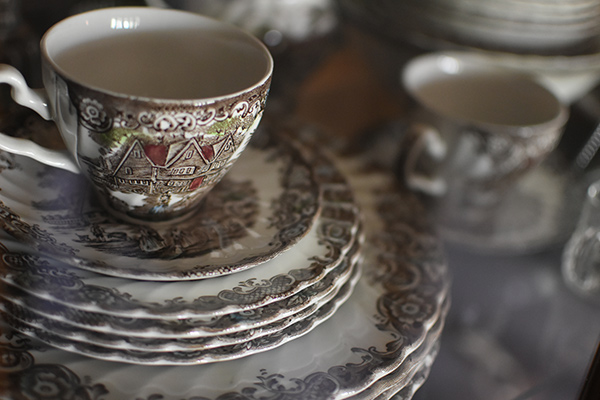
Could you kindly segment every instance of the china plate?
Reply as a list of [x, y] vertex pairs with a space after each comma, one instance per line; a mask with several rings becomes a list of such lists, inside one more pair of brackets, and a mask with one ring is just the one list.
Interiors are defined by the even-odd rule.
[[[279, 300], [288, 298], [318, 282], [339, 264], [358, 236], [360, 217], [350, 185], [327, 157], [316, 157], [307, 152], [309, 157], [320, 160], [313, 163], [316, 178], [320, 183], [322, 194], [321, 212], [312, 229], [292, 248], [258, 267], [212, 279], [163, 282], [145, 281], [110, 276], [49, 261], [41, 261], [33, 256], [25, 260], [3, 257], [7, 267], [0, 270], [0, 278], [14, 286], [44, 299], [62, 304], [75, 309], [108, 314], [128, 318], [155, 318], [179, 320], [189, 318], [213, 320], [216, 316], [254, 309]], [[22, 157], [14, 157], [17, 163], [24, 161]], [[2, 174], [0, 174], [0, 189], [2, 185]]]
[[308, 233], [320, 211], [320, 186], [315, 177], [313, 169], [304, 159], [301, 152], [290, 142], [257, 135], [221, 183], [210, 192], [198, 211], [184, 220], [147, 225], [123, 222], [107, 213], [99, 204], [91, 188], [82, 176], [45, 166], [27, 158], [0, 153], [0, 227], [20, 241], [76, 267], [118, 277], [146, 280], [189, 280], [216, 277], [241, 271], [270, 260], [293, 246]]
[[431, 367], [439, 351], [440, 342], [439, 337], [439, 332], [430, 332], [423, 343], [416, 349], [404, 363], [388, 374], [384, 376], [362, 391], [347, 398], [347, 399], [358, 400], [389, 398], [401, 390], [406, 390], [410, 388], [414, 388], [413, 384], [418, 380], [423, 381], [428, 374]]
[[347, 399], [357, 400], [361, 399], [386, 400], [407, 400], [411, 399], [419, 388], [423, 385], [429, 374], [433, 363], [439, 351], [437, 347], [415, 366], [406, 378], [398, 382], [398, 377], [406, 374], [401, 367], [396, 374], [391, 374], [383, 378], [375, 383], [381, 384], [388, 389], [382, 392], [377, 396], [369, 390], [372, 387], [367, 388], [367, 393], [359, 393], [359, 395], [350, 397]]
[[[318, 282], [290, 297], [252, 310], [237, 312], [207, 319], [149, 319], [113, 316], [105, 314], [72, 309], [66, 305], [48, 301], [7, 285], [0, 297], [4, 299], [5, 311], [35, 326], [60, 333], [64, 336], [86, 337], [88, 342], [118, 343], [122, 347], [129, 343], [133, 346], [137, 343], [140, 350], [148, 350], [150, 345], [173, 348], [182, 346], [198, 349], [207, 348], [246, 341], [284, 328], [314, 312], [320, 305], [331, 300], [350, 277], [357, 272], [355, 266], [360, 255], [360, 244], [358, 241], [345, 257], [341, 263]], [[5, 259], [22, 260], [30, 258], [26, 253], [4, 253]]]
[[[323, 399], [381, 400], [386, 399], [406, 400], [410, 399], [426, 379], [439, 350], [439, 338], [441, 327], [434, 332], [429, 332], [422, 344], [404, 358], [403, 362], [388, 374], [381, 377], [365, 388], [358, 388], [345, 396], [337, 397], [323, 397], [314, 395], [320, 393], [322, 388], [316, 387], [313, 393], [305, 391], [306, 387], [299, 382], [298, 388], [290, 392], [284, 387], [268, 387], [269, 383], [278, 384], [281, 377], [277, 374], [266, 377], [258, 376], [257, 379], [266, 383], [259, 382], [255, 383], [260, 394], [261, 389], [267, 392], [267, 396], [294, 395], [299, 393], [299, 397], [293, 397], [300, 399], [307, 395], [316, 400]], [[35, 364], [30, 368], [27, 364], [35, 363], [34, 353], [54, 350], [23, 336], [0, 323], [0, 343], [4, 348], [0, 352], [13, 357], [16, 365], [11, 365], [9, 369], [16, 366], [16, 385], [26, 380], [37, 380], [36, 374], [44, 374], [43, 390], [53, 390], [56, 400], [69, 400], [71, 391], [75, 391], [81, 394], [92, 395], [97, 392], [103, 395], [110, 394], [105, 385], [101, 383], [83, 384], [76, 375], [62, 364], [51, 364], [40, 366], [36, 368]], [[12, 392], [31, 396], [37, 399], [41, 393], [37, 391], [38, 387], [23, 386], [18, 388], [8, 385], [4, 388], [0, 384], [0, 394]], [[255, 389], [250, 387], [251, 391], [244, 393], [244, 399], [265, 399], [261, 396], [254, 397]], [[153, 369], [162, 369], [160, 375], [165, 374], [165, 369], [190, 368], [186, 367], [167, 366], [158, 367]], [[237, 396], [242, 394], [227, 392], [225, 396]], [[147, 398], [157, 397], [164, 399], [163, 395], [154, 394]], [[115, 368], [123, 368], [115, 364]], [[24, 371], [20, 373], [22, 369], [30, 369]], [[209, 399], [203, 395], [202, 399]], [[217, 400], [224, 397], [219, 396]]]
[[25, 307], [17, 302], [6, 299], [0, 299], [0, 309], [10, 318], [14, 318], [16, 324], [25, 324], [30, 325], [34, 328], [45, 330], [66, 339], [117, 349], [161, 352], [170, 351], [180, 351], [203, 350], [219, 347], [235, 345], [276, 334], [296, 323], [307, 318], [319, 318], [321, 315], [312, 315], [318, 312], [320, 307], [331, 301], [338, 301], [337, 296], [346, 289], [342, 287], [350, 280], [354, 282], [358, 279], [359, 267], [353, 267], [350, 274], [340, 287], [322, 299], [322, 303], [312, 305], [296, 313], [268, 324], [246, 330], [217, 336], [196, 337], [183, 335], [172, 338], [136, 337], [113, 332], [109, 333], [100, 332], [72, 325], [67, 322], [48, 318], [40, 312]]
[[[171, 349], [153, 349], [153, 344], [149, 341], [122, 338], [110, 341], [110, 343], [90, 343], [89, 338], [80, 330], [71, 329], [75, 335], [69, 333], [69, 327], [59, 327], [57, 323], [47, 324], [47, 320], [42, 317], [34, 316], [30, 313], [21, 313], [17, 312], [18, 316], [4, 313], [3, 318], [11, 326], [54, 347], [104, 360], [144, 365], [173, 365], [196, 365], [222, 361], [232, 360], [274, 349], [290, 341], [298, 338], [306, 334], [332, 316], [335, 312], [349, 297], [360, 275], [356, 272], [351, 280], [342, 286], [340, 290], [331, 300], [319, 307], [312, 313], [277, 331], [243, 342], [227, 345], [205, 348], [197, 348], [193, 345], [188, 348], [175, 350]], [[132, 346], [143, 347], [144, 342], [147, 348], [132, 348]], [[125, 347], [120, 345], [119, 341], [126, 343]], [[53, 330], [58, 328], [60, 332]]]
[[0, 348], [1, 356], [12, 361], [8, 377], [12, 385], [2, 388], [8, 396], [36, 395], [20, 391], [35, 391], [39, 376], [47, 377], [44, 382], [52, 387], [72, 393], [76, 392], [109, 400], [127, 398], [161, 398], [167, 400], [189, 399], [195, 396], [210, 399], [238, 396], [250, 400], [291, 396], [319, 400], [344, 398], [357, 394], [404, 365], [408, 368], [424, 360], [412, 360], [410, 356], [428, 336], [436, 323], [443, 324], [446, 313], [442, 306], [448, 298], [449, 278], [440, 241], [432, 233], [425, 208], [416, 197], [403, 188], [395, 188], [393, 177], [368, 171], [368, 166], [356, 159], [344, 161], [342, 171], [350, 177], [359, 203], [367, 216], [365, 220], [366, 238], [364, 249], [363, 275], [349, 300], [327, 321], [308, 334], [277, 349], [234, 361], [187, 367], [154, 367], [123, 364], [97, 360], [45, 346], [33, 340], [29, 341], [18, 335], [5, 337], [6, 345]]

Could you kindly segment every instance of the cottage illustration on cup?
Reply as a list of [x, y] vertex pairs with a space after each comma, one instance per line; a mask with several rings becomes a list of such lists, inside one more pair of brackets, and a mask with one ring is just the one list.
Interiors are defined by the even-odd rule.
[[109, 208], [126, 213], [131, 209], [124, 204], [139, 203], [138, 209], [152, 209], [156, 214], [166, 207], [186, 208], [190, 202], [196, 202], [220, 180], [244, 149], [257, 126], [264, 109], [263, 96], [254, 94], [235, 103], [216, 102], [199, 110], [183, 106], [158, 109], [152, 112], [144, 111], [132, 114], [129, 103], [122, 105], [114, 99], [107, 108], [100, 99], [79, 98], [75, 105], [79, 128], [85, 131], [98, 150], [80, 154], [80, 160], [91, 180], [108, 194]]
[[87, 177], [104, 207], [115, 216], [134, 223], [178, 221], [196, 212], [204, 197], [225, 174], [245, 148], [263, 115], [273, 70], [273, 59], [264, 43], [254, 36], [236, 27], [192, 13], [140, 7], [120, 7], [90, 11], [68, 18], [51, 27], [44, 35], [40, 45], [44, 90], [32, 89], [18, 70], [8, 65], [0, 65], [0, 82], [11, 85], [14, 100], [55, 123], [66, 149], [44, 148], [29, 140], [0, 134], [0, 149]]
[[168, 145], [144, 145], [139, 139], [135, 139], [127, 148], [123, 155], [118, 155], [102, 160], [108, 164], [115, 167], [109, 175], [106, 168], [91, 168], [93, 179], [104, 181], [111, 189], [124, 192], [152, 194], [175, 193], [183, 193], [195, 190], [215, 175], [212, 169], [220, 167], [223, 160], [227, 160], [235, 150], [235, 145], [231, 134], [210, 145], [206, 144], [200, 144], [197, 138], [193, 138]]

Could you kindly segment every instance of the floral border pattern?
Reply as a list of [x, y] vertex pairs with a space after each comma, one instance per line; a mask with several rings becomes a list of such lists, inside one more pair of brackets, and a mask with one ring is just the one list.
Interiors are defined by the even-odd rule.
[[[232, 360], [279, 347], [287, 342], [298, 338], [308, 333], [316, 326], [330, 318], [335, 312], [349, 297], [360, 275], [358, 270], [350, 280], [342, 286], [334, 298], [319, 307], [313, 312], [308, 314], [286, 326], [271, 333], [237, 343], [205, 348], [198, 346], [192, 346], [188, 349], [157, 351], [150, 349], [130, 349], [106, 346], [81, 340], [73, 340], [50, 329], [56, 325], [51, 324], [42, 328], [36, 325], [35, 321], [40, 319], [34, 317], [26, 310], [10, 307], [11, 313], [4, 312], [5, 306], [0, 307], [0, 315], [4, 321], [19, 331], [23, 332], [53, 346], [102, 359], [130, 363], [152, 365], [195, 365], [220, 361]], [[150, 338], [147, 343], [153, 342]]]
[[[380, 187], [376, 194], [365, 188], [356, 188], [373, 201], [373, 209], [377, 217], [377, 221], [367, 221], [367, 246], [373, 246], [374, 258], [369, 258], [365, 263], [366, 283], [382, 288], [382, 294], [377, 300], [377, 327], [380, 331], [389, 332], [392, 340], [381, 348], [353, 348], [353, 352], [361, 356], [362, 362], [343, 365], [335, 365], [325, 371], [316, 371], [304, 377], [289, 377], [263, 369], [256, 377], [257, 382], [237, 391], [218, 396], [214, 400], [235, 399], [253, 400], [261, 398], [278, 399], [325, 399], [338, 398], [359, 382], [367, 386], [386, 373], [398, 368], [400, 360], [406, 355], [407, 348], [427, 336], [435, 320], [443, 324], [445, 313], [441, 306], [447, 299], [449, 284], [448, 271], [439, 242], [433, 234], [423, 206], [415, 196], [404, 187], [391, 187], [388, 180], [385, 187]], [[422, 381], [424, 372], [420, 372], [416, 381], [410, 381], [398, 396], [408, 399]], [[360, 173], [350, 166], [345, 169], [348, 174]], [[157, 394], [144, 397], [148, 400], [162, 396]], [[24, 377], [25, 373], [15, 373], [14, 378]], [[383, 227], [377, 227], [378, 221]], [[72, 388], [79, 389], [80, 385]]]
[[[0, 303], [4, 303], [5, 310], [28, 323], [40, 318], [34, 314], [42, 314], [48, 325], [58, 321], [57, 330], [61, 330], [67, 335], [86, 336], [109, 342], [127, 342], [146, 350], [153, 346], [185, 346], [189, 341], [194, 348], [207, 347], [217, 334], [219, 341], [243, 341], [243, 333], [256, 336], [260, 330], [266, 331], [265, 325], [270, 325], [267, 329], [272, 329], [276, 324], [280, 329], [284, 322], [288, 325], [298, 318], [297, 313], [305, 313], [306, 308], [314, 310], [323, 298], [330, 298], [352, 275], [360, 252], [360, 242], [355, 242], [340, 264], [315, 283], [295, 294], [259, 307], [217, 316], [212, 315], [205, 318], [154, 319], [125, 317], [75, 309], [66, 305], [50, 301], [19, 289], [8, 282], [4, 291], [0, 296]], [[153, 343], [136, 341], [135, 335], [147, 335], [151, 333], [156, 339]], [[25, 253], [5, 253], [5, 257], [20, 259], [29, 258]], [[59, 324], [61, 320], [69, 321], [68, 326]], [[46, 276], [35, 276], [41, 281], [49, 278]], [[118, 333], [128, 336], [117, 337]], [[280, 321], [286, 317], [290, 321]], [[84, 290], [80, 287], [76, 290]]]
[[[97, 204], [89, 204], [89, 212], [72, 215], [74, 206], [62, 198], [56, 200], [68, 208], [58, 220], [57, 224], [73, 220], [81, 225], [70, 229], [93, 240], [94, 232], [101, 231], [101, 237], [96, 241], [77, 243], [77, 235], [71, 234], [71, 244], [57, 240], [60, 225], [50, 231], [11, 210], [4, 202], [0, 201], [0, 228], [22, 242], [45, 254], [49, 254], [68, 264], [89, 270], [110, 275], [140, 279], [161, 280], [199, 279], [238, 272], [268, 261], [294, 245], [310, 231], [321, 210], [321, 184], [317, 181], [314, 170], [306, 161], [296, 147], [288, 141], [276, 139], [268, 135], [257, 133], [251, 145], [264, 152], [267, 162], [277, 162], [280, 167], [280, 185], [282, 192], [273, 202], [266, 217], [274, 231], [265, 246], [234, 262], [212, 261], [208, 259], [199, 265], [189, 262], [175, 268], [166, 267], [147, 270], [137, 267], [117, 266], [101, 260], [82, 257], [78, 254], [83, 245], [111, 255], [120, 255], [120, 252], [129, 251], [124, 257], [138, 257], [158, 263], [194, 257], [201, 251], [209, 251], [201, 248], [205, 237], [216, 243], [235, 243], [235, 238], [242, 234], [245, 227], [250, 229], [255, 218], [248, 207], [248, 201], [235, 201], [235, 195], [229, 202], [231, 206], [240, 206], [240, 210], [231, 210], [217, 226], [208, 221], [204, 228], [193, 219], [178, 228], [167, 226], [156, 232], [142, 225], [124, 224], [109, 215]], [[88, 193], [89, 189], [78, 176], [62, 174], [56, 180], [68, 180], [73, 186], [70, 191]], [[135, 248], [134, 241], [166, 242], [168, 251], [159, 248], [152, 253]], [[128, 238], [127, 249], [121, 249], [123, 236]], [[107, 243], [100, 243], [110, 235], [115, 239]], [[210, 193], [205, 201], [212, 205]], [[46, 168], [42, 172], [47, 175], [50, 169]], [[195, 235], [188, 230], [198, 231]], [[247, 213], [245, 219], [240, 218]], [[47, 180], [46, 176], [39, 179]]]

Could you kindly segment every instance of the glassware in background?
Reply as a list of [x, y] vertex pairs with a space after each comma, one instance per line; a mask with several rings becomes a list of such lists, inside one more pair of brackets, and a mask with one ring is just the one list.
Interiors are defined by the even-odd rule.
[[564, 249], [562, 267], [563, 276], [567, 284], [573, 291], [586, 298], [600, 303], [600, 179], [589, 186], [578, 225]]

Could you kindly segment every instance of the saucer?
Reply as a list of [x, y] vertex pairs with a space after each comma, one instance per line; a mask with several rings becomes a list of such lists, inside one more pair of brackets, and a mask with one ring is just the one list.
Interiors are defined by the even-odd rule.
[[186, 220], [175, 223], [138, 224], [124, 222], [111, 215], [102, 208], [88, 183], [82, 176], [42, 165], [28, 158], [0, 152], [0, 227], [18, 240], [68, 264], [87, 270], [118, 277], [145, 280], [190, 280], [216, 277], [245, 270], [272, 259], [297, 244], [310, 230], [320, 211], [320, 187], [313, 170], [293, 143], [263, 136], [254, 138], [223, 181], [208, 194], [200, 209]]
[[[161, 282], [114, 277], [59, 263], [52, 257], [30, 255], [24, 259], [17, 257], [13, 259], [4, 253], [3, 260], [6, 267], [0, 270], [0, 279], [38, 297], [80, 310], [103, 313], [128, 318], [152, 318], [178, 320], [189, 318], [211, 320], [221, 315], [250, 310], [291, 296], [316, 283], [342, 262], [344, 256], [352, 246], [358, 234], [360, 217], [350, 186], [327, 157], [322, 156], [314, 173], [320, 183], [323, 194], [320, 214], [312, 229], [289, 250], [255, 268], [210, 279]], [[30, 254], [31, 250], [23, 243], [20, 250]]]
[[498, 205], [492, 207], [475, 222], [471, 223], [465, 222], [468, 210], [444, 212], [439, 212], [439, 230], [442, 237], [450, 244], [476, 253], [489, 254], [507, 254], [516, 255], [531, 254], [564, 244], [574, 230], [585, 194], [585, 185], [568, 166], [559, 154], [551, 154], [547, 159], [516, 182], [514, 186], [506, 190], [503, 198]]
[[[365, 242], [363, 248], [362, 275], [352, 295], [334, 315], [311, 332], [276, 349], [237, 360], [185, 367], [149, 366], [118, 363], [94, 359], [51, 347], [12, 331], [4, 331], [0, 353], [3, 358], [13, 360], [10, 376], [14, 389], [2, 388], [8, 397], [30, 395], [19, 391], [35, 391], [36, 386], [28, 383], [43, 375], [47, 384], [62, 390], [78, 391], [91, 396], [100, 392], [105, 400], [128, 398], [160, 398], [168, 400], [196, 397], [211, 399], [236, 396], [252, 400], [281, 397], [292, 394], [298, 398], [311, 398], [317, 400], [341, 399], [358, 394], [391, 374], [409, 373], [415, 367], [426, 367], [425, 358], [412, 357], [424, 342], [442, 329], [446, 317], [449, 288], [448, 270], [443, 255], [441, 242], [434, 234], [425, 208], [418, 198], [404, 188], [396, 186], [394, 177], [373, 170], [359, 159], [338, 160], [342, 173], [348, 177], [365, 217]], [[401, 388], [396, 386], [394, 390], [413, 390], [424, 379], [421, 374]]]
[[[357, 242], [338, 266], [317, 282], [290, 297], [253, 309], [208, 318], [152, 319], [124, 317], [74, 309], [66, 305], [46, 300], [16, 288], [8, 284], [5, 291], [0, 295], [4, 300], [5, 311], [22, 319], [28, 316], [25, 322], [37, 321], [37, 327], [46, 326], [48, 330], [66, 332], [62, 335], [75, 334], [79, 337], [99, 338], [107, 341], [112, 338], [113, 342], [123, 341], [114, 336], [126, 336], [129, 342], [148, 340], [154, 340], [155, 344], [178, 345], [189, 339], [196, 348], [213, 347], [224, 341], [239, 341], [249, 335], [258, 336], [259, 332], [271, 331], [277, 327], [282, 329], [284, 324], [290, 325], [331, 299], [356, 271], [355, 266], [360, 255], [360, 244]], [[6, 253], [7, 258], [24, 260], [29, 256], [23, 253]]]

